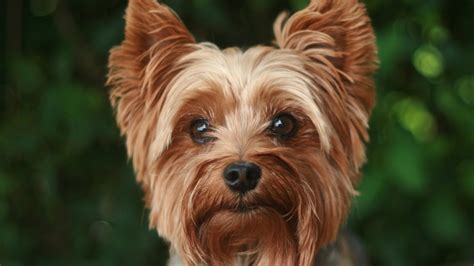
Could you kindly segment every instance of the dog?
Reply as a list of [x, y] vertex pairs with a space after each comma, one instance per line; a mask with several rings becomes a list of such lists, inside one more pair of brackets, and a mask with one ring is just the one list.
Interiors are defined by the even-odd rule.
[[[368, 121], [374, 104], [375, 92], [373, 75], [379, 65], [374, 33], [364, 5], [356, 0], [312, 0], [307, 7], [291, 15], [283, 13], [277, 17], [273, 27], [275, 38], [273, 45], [260, 45], [244, 50], [236, 48], [220, 49], [212, 43], [197, 43], [178, 17], [170, 8], [153, 0], [129, 0], [125, 18], [125, 37], [121, 45], [110, 50], [108, 84], [111, 89], [110, 99], [139, 183], [143, 189], [145, 205], [150, 210], [149, 226], [170, 243], [170, 265], [356, 265], [355, 260], [343, 260], [351, 252], [346, 237], [335, 242], [345, 221], [361, 175], [360, 169], [365, 161], [365, 145], [368, 140]], [[325, 258], [329, 246], [342, 254], [337, 263]]]

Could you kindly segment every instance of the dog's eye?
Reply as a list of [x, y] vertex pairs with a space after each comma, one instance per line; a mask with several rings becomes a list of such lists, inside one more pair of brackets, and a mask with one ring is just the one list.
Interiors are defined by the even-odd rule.
[[292, 115], [285, 113], [284, 114], [280, 114], [275, 117], [272, 121], [270, 128], [271, 133], [282, 139], [287, 139], [291, 137], [296, 133], [297, 129], [297, 125], [296, 120]]
[[200, 119], [196, 119], [191, 122], [191, 127], [190, 131], [191, 137], [193, 141], [199, 144], [204, 144], [214, 139], [214, 138], [208, 135], [209, 131], [211, 130], [210, 127], [208, 120], [203, 118], [198, 118]]

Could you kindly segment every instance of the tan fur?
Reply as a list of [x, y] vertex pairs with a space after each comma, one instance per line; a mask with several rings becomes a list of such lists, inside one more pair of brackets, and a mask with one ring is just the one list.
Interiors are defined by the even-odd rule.
[[[285, 20], [285, 15], [279, 16], [274, 26], [277, 47], [257, 46], [244, 51], [236, 48], [221, 50], [209, 43], [197, 43], [174, 13], [168, 8], [152, 0], [130, 0], [126, 18], [125, 41], [110, 53], [108, 84], [112, 87], [111, 100], [116, 110], [118, 124], [127, 141], [127, 151], [133, 162], [138, 181], [144, 189], [146, 205], [151, 209], [150, 226], [171, 243], [171, 249], [178, 254], [186, 265], [206, 264], [211, 265], [235, 264], [240, 256], [240, 263], [260, 265], [311, 265], [319, 249], [335, 239], [350, 207], [351, 198], [356, 194], [355, 185], [358, 180], [360, 167], [365, 160], [364, 143], [368, 140], [367, 125], [374, 99], [374, 85], [371, 77], [377, 66], [375, 39], [365, 8], [354, 0], [313, 0], [308, 7]], [[231, 192], [223, 183], [222, 170], [235, 160], [253, 161], [262, 168], [262, 179], [255, 190], [243, 196]], [[297, 135], [286, 142], [270, 136], [267, 129], [273, 116], [284, 111], [292, 114], [298, 119], [299, 129]], [[202, 145], [194, 143], [189, 136], [190, 122], [197, 117], [207, 117], [212, 124], [215, 141]], [[242, 204], [250, 208], [248, 212], [237, 211]]]

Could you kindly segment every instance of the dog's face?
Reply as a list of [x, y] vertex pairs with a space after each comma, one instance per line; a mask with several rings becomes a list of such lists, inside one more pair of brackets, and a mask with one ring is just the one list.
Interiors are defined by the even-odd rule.
[[109, 83], [112, 87], [111, 100], [117, 111], [117, 121], [127, 140], [127, 148], [134, 165], [138, 180], [144, 189], [146, 205], [151, 209], [150, 225], [171, 243], [172, 247], [187, 264], [234, 264], [239, 253], [258, 265], [310, 265], [317, 249], [334, 239], [347, 214], [359, 175], [359, 168], [365, 159], [364, 144], [367, 139], [367, 123], [374, 99], [372, 75], [376, 68], [377, 58], [373, 31], [363, 6], [355, 1], [315, 0], [305, 9], [288, 18], [280, 16], [275, 23], [276, 47], [258, 46], [244, 51], [234, 48], [220, 50], [210, 43], [197, 43], [171, 10], [153, 0], [130, 0], [126, 18], [126, 36], [123, 44], [111, 51]]

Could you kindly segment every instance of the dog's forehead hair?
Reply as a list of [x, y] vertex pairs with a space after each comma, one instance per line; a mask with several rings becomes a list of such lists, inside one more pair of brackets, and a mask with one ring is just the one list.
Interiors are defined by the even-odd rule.
[[305, 59], [293, 51], [263, 46], [254, 47], [244, 51], [237, 48], [229, 48], [222, 51], [210, 43], [199, 44], [195, 51], [183, 57], [179, 63], [185, 66], [169, 85], [167, 89], [166, 100], [163, 105], [157, 125], [159, 129], [151, 150], [151, 157], [156, 159], [171, 142], [171, 134], [175, 126], [182, 106], [188, 101], [194, 99], [199, 99], [200, 93], [218, 90], [223, 99], [214, 99], [219, 102], [236, 106], [230, 114], [233, 121], [249, 119], [253, 121], [244, 121], [258, 129], [257, 124], [262, 126], [263, 113], [272, 105], [301, 107], [314, 123], [323, 144], [329, 140], [329, 125], [319, 105], [318, 89], [305, 69]]
[[[175, 79], [176, 83], [171, 86], [171, 89], [177, 92], [180, 90], [181, 97], [192, 90], [211, 89], [213, 85], [218, 85], [220, 90], [222, 90], [226, 98], [232, 99], [241, 104], [252, 104], [258, 97], [262, 90], [279, 89], [283, 90], [290, 86], [298, 87], [300, 91], [304, 90], [304, 74], [305, 72], [302, 58], [292, 51], [276, 49], [272, 47], [260, 46], [254, 47], [244, 51], [237, 48], [228, 48], [224, 50], [220, 50], [211, 44], [202, 44], [201, 48], [183, 58], [182, 61], [189, 66]], [[311, 96], [309, 91], [306, 91], [307, 96]], [[187, 81], [189, 86], [183, 86]], [[286, 92], [290, 93], [291, 89]]]

